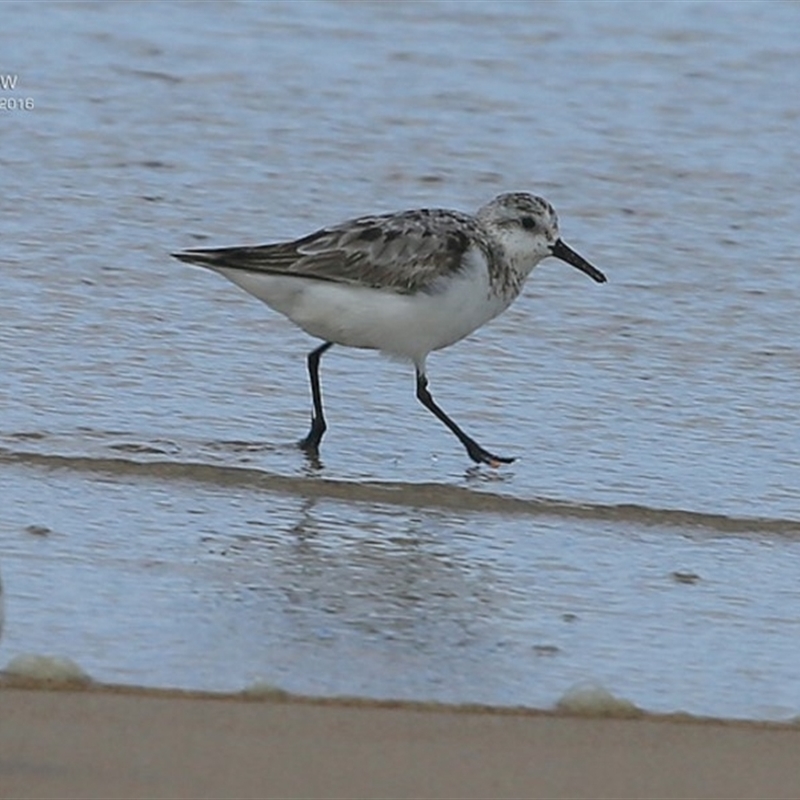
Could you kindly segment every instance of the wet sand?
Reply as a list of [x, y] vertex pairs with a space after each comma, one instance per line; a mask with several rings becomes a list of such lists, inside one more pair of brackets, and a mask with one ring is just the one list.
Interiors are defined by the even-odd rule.
[[544, 713], [286, 699], [257, 699], [104, 688], [51, 691], [0, 686], [0, 798], [242, 797], [307, 797], [748, 798], [796, 798], [800, 796], [800, 730], [796, 727], [654, 718], [624, 719], [583, 718]]

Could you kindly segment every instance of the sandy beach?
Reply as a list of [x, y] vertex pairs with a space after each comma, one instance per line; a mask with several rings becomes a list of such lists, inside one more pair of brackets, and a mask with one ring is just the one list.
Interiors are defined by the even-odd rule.
[[7, 686], [0, 688], [0, 798], [351, 797], [708, 798], [797, 798], [800, 794], [800, 730], [789, 726], [653, 718], [627, 719], [580, 718], [546, 713], [288, 699], [262, 699], [99, 687], [55, 691]]

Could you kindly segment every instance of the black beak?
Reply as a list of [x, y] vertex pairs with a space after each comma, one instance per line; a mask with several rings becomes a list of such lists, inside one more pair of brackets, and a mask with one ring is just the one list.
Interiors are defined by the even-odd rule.
[[560, 238], [551, 246], [551, 254], [555, 257], [577, 268], [599, 283], [607, 282], [606, 276], [567, 245]]

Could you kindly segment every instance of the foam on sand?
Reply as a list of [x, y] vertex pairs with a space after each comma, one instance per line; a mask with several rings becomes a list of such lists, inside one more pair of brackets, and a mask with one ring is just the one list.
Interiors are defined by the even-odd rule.
[[12, 658], [5, 668], [5, 674], [20, 681], [56, 686], [92, 683], [90, 676], [76, 663], [69, 658], [32, 654], [21, 654]]
[[645, 712], [630, 701], [623, 698], [618, 698], [598, 683], [586, 681], [569, 688], [556, 704], [556, 709], [562, 712], [584, 716], [601, 717], [627, 718], [643, 716]]

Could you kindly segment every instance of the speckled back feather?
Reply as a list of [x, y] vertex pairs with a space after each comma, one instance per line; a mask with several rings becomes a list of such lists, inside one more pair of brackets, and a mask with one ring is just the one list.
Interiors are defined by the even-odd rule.
[[459, 272], [465, 252], [473, 245], [481, 249], [490, 267], [498, 261], [496, 249], [475, 218], [459, 212], [441, 209], [422, 209], [390, 214], [366, 216], [320, 230], [292, 242], [207, 250], [195, 249], [176, 256], [214, 268], [225, 268], [297, 276], [382, 289], [411, 294], [431, 289], [437, 278]]

